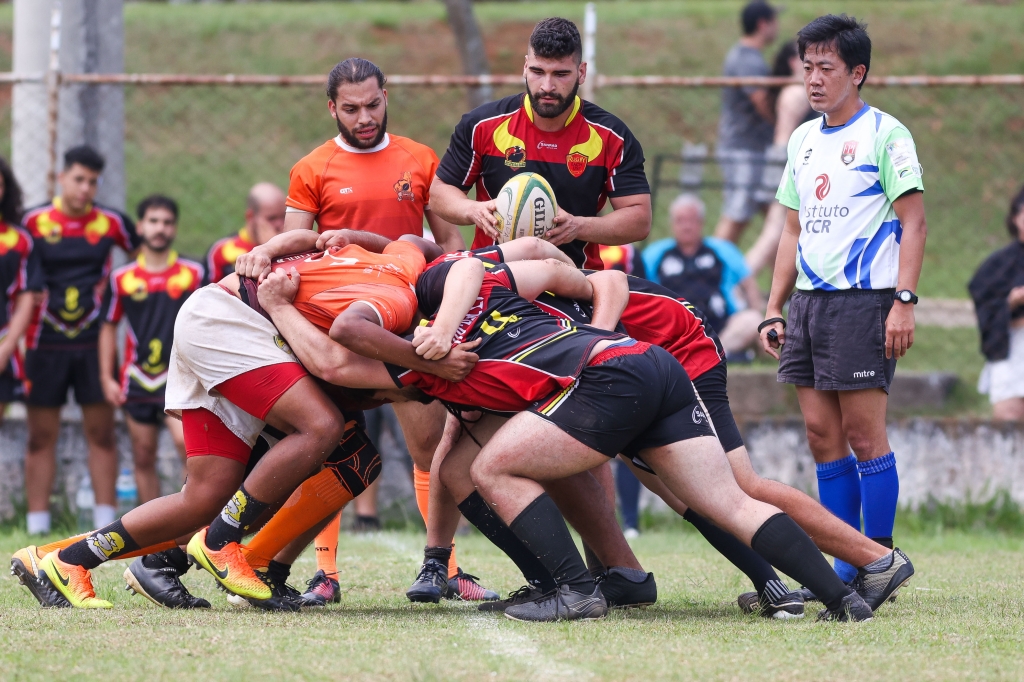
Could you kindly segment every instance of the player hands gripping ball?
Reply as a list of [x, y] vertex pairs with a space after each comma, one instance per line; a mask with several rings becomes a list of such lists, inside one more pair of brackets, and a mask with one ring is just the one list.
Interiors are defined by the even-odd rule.
[[544, 177], [539, 174], [531, 172], [523, 172], [515, 175], [503, 186], [495, 199], [496, 208], [494, 215], [497, 221], [498, 243], [504, 243], [514, 239], [529, 236], [544, 238], [547, 232], [553, 228], [558, 208], [553, 189]]

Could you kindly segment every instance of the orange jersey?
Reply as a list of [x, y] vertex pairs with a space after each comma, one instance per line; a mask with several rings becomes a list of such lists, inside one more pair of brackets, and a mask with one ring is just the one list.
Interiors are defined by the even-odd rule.
[[417, 308], [415, 285], [426, 264], [424, 256], [417, 246], [405, 241], [396, 241], [389, 244], [381, 254], [372, 253], [358, 246], [350, 245], [315, 254], [286, 257], [275, 261], [274, 270], [295, 267], [300, 275], [299, 289], [293, 303], [302, 315], [320, 329], [327, 333], [337, 316], [357, 302], [367, 304], [376, 312], [382, 327], [394, 333], [399, 333], [411, 327]]
[[439, 162], [437, 155], [428, 147], [406, 138], [388, 134], [376, 150], [359, 150], [346, 145], [340, 136], [325, 143], [300, 160], [291, 170], [287, 202], [289, 208], [314, 214], [320, 231], [346, 228], [371, 232], [395, 240], [406, 234], [421, 236], [424, 214], [429, 202], [429, 189]]

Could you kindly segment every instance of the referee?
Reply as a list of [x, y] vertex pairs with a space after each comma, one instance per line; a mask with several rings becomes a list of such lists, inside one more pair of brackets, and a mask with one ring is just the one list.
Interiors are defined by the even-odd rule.
[[[777, 258], [765, 322], [759, 327], [764, 350], [780, 359], [778, 381], [795, 384], [811, 451], [816, 461], [821, 503], [858, 530], [863, 515], [863, 533], [890, 549], [899, 488], [895, 459], [886, 435], [887, 396], [897, 361], [914, 342], [914, 307], [927, 231], [923, 203], [922, 171], [911, 134], [897, 119], [862, 102], [859, 93], [870, 66], [871, 42], [863, 24], [848, 16], [825, 15], [811, 22], [798, 33], [799, 56], [803, 62], [805, 87], [811, 106], [825, 117], [802, 124], [789, 139], [787, 167], [776, 198], [789, 209]], [[836, 560], [836, 572], [848, 583], [856, 574], [855, 568]], [[782, 320], [783, 305], [795, 286], [787, 323]]]
[[[431, 208], [450, 223], [477, 226], [472, 249], [492, 245], [497, 236], [494, 198], [506, 182], [519, 172], [538, 172], [553, 188], [559, 209], [553, 227], [544, 238], [558, 246], [580, 267], [603, 269], [598, 245], [622, 245], [646, 239], [651, 225], [650, 189], [644, 171], [644, 156], [640, 144], [621, 120], [576, 95], [586, 76], [587, 64], [582, 62], [582, 45], [577, 26], [563, 18], [548, 18], [537, 24], [531, 35], [524, 68], [526, 92], [483, 105], [464, 115], [454, 132], [431, 186]], [[475, 184], [477, 202], [467, 198], [467, 193]], [[607, 201], [614, 211], [598, 216]]]

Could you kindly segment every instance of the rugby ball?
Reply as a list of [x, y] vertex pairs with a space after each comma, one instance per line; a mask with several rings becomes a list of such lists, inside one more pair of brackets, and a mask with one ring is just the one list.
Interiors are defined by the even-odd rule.
[[517, 173], [506, 183], [495, 198], [496, 210], [494, 214], [497, 220], [498, 243], [503, 243], [517, 238], [531, 236], [542, 238], [553, 227], [557, 206], [554, 192], [548, 182], [540, 174], [529, 172]]

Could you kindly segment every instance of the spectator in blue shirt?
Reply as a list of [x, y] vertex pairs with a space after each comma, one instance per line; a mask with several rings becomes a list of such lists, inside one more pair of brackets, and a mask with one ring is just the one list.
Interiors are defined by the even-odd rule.
[[730, 241], [704, 236], [705, 218], [705, 205], [695, 194], [682, 194], [674, 200], [669, 209], [673, 237], [654, 242], [643, 251], [643, 259], [648, 279], [667, 287], [702, 311], [718, 334], [730, 360], [754, 357], [746, 352], [758, 339], [757, 326], [763, 316], [764, 304], [762, 295], [739, 249]]

